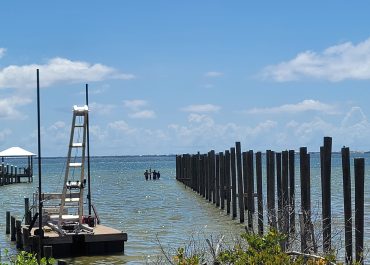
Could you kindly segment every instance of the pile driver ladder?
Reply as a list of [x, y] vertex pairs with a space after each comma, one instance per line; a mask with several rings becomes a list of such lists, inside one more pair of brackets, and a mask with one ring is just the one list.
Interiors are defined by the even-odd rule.
[[[58, 226], [60, 227], [68, 218], [64, 218], [63, 213], [66, 213], [66, 208], [77, 208], [79, 224], [82, 224], [83, 212], [83, 192], [85, 185], [84, 169], [85, 167], [85, 153], [88, 117], [88, 106], [86, 105], [81, 107], [75, 106], [73, 108], [73, 114], [70, 138], [66, 166], [64, 181], [59, 214]], [[81, 174], [79, 180], [69, 180], [72, 176], [71, 171], [73, 171], [76, 170]], [[72, 160], [72, 150], [77, 150], [81, 157], [74, 157]], [[82, 138], [82, 142], [75, 142], [78, 135]]]

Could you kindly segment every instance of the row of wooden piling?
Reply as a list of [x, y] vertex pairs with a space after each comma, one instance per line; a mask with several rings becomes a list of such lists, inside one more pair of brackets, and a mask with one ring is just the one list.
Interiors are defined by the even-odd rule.
[[[234, 220], [239, 213], [239, 222], [244, 222], [245, 215], [247, 219], [246, 229], [253, 232], [255, 227], [253, 221], [257, 219], [257, 231], [261, 236], [264, 232], [264, 226], [263, 175], [263, 155], [260, 151], [254, 154], [253, 150], [241, 152], [241, 143], [237, 141], [234, 147], [219, 153], [212, 150], [205, 154], [185, 154], [176, 156], [176, 178], [222, 210], [226, 207], [226, 214], [231, 215]], [[318, 252], [318, 244], [313, 231], [311, 200], [311, 180], [310, 155], [305, 147], [300, 147], [299, 152], [300, 186], [300, 200], [296, 198], [295, 167], [296, 154], [294, 150], [278, 152], [267, 150], [265, 154], [267, 204], [267, 223], [269, 227], [287, 235], [287, 240], [281, 245], [285, 249], [297, 235], [299, 228], [301, 251], [305, 253]], [[329, 253], [332, 248], [331, 186], [332, 137], [324, 137], [324, 142], [320, 150], [321, 181], [322, 203], [321, 207], [322, 241], [322, 249], [324, 253]], [[354, 158], [355, 186], [355, 206], [354, 213], [355, 227], [355, 260], [363, 264], [364, 232], [364, 158]], [[351, 189], [350, 152], [348, 146], [341, 149], [342, 158], [345, 236], [345, 259], [347, 264], [351, 264], [353, 259]], [[255, 219], [255, 197], [257, 197], [257, 215]], [[300, 209], [297, 214], [296, 204], [299, 200]]]
[[28, 180], [28, 182], [32, 182], [33, 179], [31, 174], [28, 174], [19, 172], [19, 170], [17, 166], [1, 163], [0, 168], [0, 186], [18, 183], [20, 183], [22, 178], [26, 177]]
[[[10, 235], [10, 240], [15, 242], [16, 248], [31, 252], [30, 246], [34, 246], [38, 245], [38, 237], [34, 237], [34, 242], [30, 242], [30, 223], [35, 221], [30, 219], [32, 219], [29, 201], [29, 198], [24, 198], [24, 214], [21, 220], [14, 216], [8, 211], [6, 213], [6, 229], [5, 231], [7, 235]], [[52, 258], [53, 251], [51, 246], [44, 245], [42, 249], [42, 256], [48, 258], [46, 259]], [[58, 260], [57, 263], [59, 265], [66, 265], [67, 263], [62, 260]], [[24, 219], [24, 225], [21, 224]]]

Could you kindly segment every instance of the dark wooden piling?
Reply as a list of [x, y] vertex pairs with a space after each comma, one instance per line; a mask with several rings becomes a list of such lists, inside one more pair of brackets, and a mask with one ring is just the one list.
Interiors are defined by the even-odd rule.
[[301, 251], [304, 253], [309, 253], [309, 248], [308, 243], [310, 239], [311, 212], [310, 183], [310, 156], [307, 152], [307, 147], [300, 147], [300, 165], [301, 187], [301, 210], [303, 218], [303, 222], [301, 225], [301, 240]]
[[288, 160], [288, 151], [283, 151], [282, 154], [282, 172], [281, 183], [282, 203], [282, 233], [288, 236], [289, 234], [289, 201], [288, 180], [288, 169], [289, 165]]
[[231, 170], [232, 188], [232, 216], [234, 220], [237, 216], [237, 211], [236, 192], [236, 186], [237, 188], [236, 181], [236, 158], [235, 149], [233, 146], [231, 149], [230, 147], [231, 161]]
[[282, 194], [281, 175], [281, 153], [277, 153], [275, 154], [276, 160], [276, 180], [277, 198], [278, 210], [277, 215], [278, 231], [281, 232], [282, 232]]
[[346, 264], [352, 264], [352, 236], [352, 218], [351, 195], [351, 181], [350, 158], [350, 152], [348, 147], [344, 147], [341, 149], [342, 159], [343, 185], [343, 192], [344, 208], [345, 230], [345, 242], [346, 260]]
[[267, 204], [268, 222], [271, 228], [277, 229], [276, 217], [275, 204], [275, 154], [272, 150], [267, 150], [266, 152], [267, 164], [266, 162], [267, 170]]
[[237, 169], [238, 185], [239, 211], [240, 222], [243, 223], [244, 221], [244, 200], [243, 181], [242, 163], [241, 158], [241, 147], [240, 142], [236, 142], [236, 153]]
[[220, 171], [220, 180], [219, 184], [220, 188], [220, 207], [223, 211], [225, 207], [225, 172], [224, 167], [225, 165], [224, 156], [223, 152], [220, 152], [219, 155], [220, 164], [220, 168], [219, 173]]
[[200, 160], [201, 168], [201, 194], [205, 199], [206, 189], [206, 168], [205, 164], [206, 156], [204, 153], [202, 156], [201, 154], [201, 162]]
[[8, 211], [6, 211], [6, 234], [10, 234], [10, 212]]
[[295, 231], [295, 151], [293, 150], [289, 150], [289, 227], [289, 233], [294, 235]]
[[249, 150], [247, 153], [247, 160], [246, 158], [247, 166], [247, 173], [246, 175], [247, 177], [245, 181], [247, 182], [247, 195], [248, 215], [248, 227], [249, 231], [253, 231], [253, 215], [255, 211], [254, 200], [254, 155], [253, 150]]
[[244, 210], [247, 210], [248, 206], [247, 195], [247, 174], [248, 168], [247, 161], [247, 154], [246, 152], [242, 152], [242, 159], [243, 177], [243, 194]]
[[16, 247], [17, 249], [21, 249], [23, 246], [21, 228], [22, 230], [21, 220], [16, 220], [15, 222], [16, 238]]
[[332, 137], [324, 137], [324, 143], [322, 151], [322, 174], [321, 178], [322, 190], [322, 205], [323, 239], [323, 251], [326, 253], [330, 251], [331, 247], [331, 166], [332, 144]]
[[209, 168], [210, 166], [209, 173], [209, 202], [213, 202], [214, 203], [216, 202], [215, 189], [215, 159], [216, 159], [214, 150], [211, 150], [210, 155]]
[[198, 194], [201, 194], [201, 176], [202, 178], [201, 171], [201, 162], [200, 164], [201, 157], [200, 152], [198, 152], [196, 158], [196, 165], [197, 173], [196, 171], [197, 177], [197, 190]]
[[257, 152], [256, 155], [256, 171], [257, 191], [257, 196], [258, 216], [258, 231], [259, 235], [263, 235], [263, 209], [263, 196], [262, 177], [262, 156], [261, 152]]
[[11, 241], [15, 241], [16, 239], [16, 229], [15, 222], [16, 218], [13, 216], [10, 217], [11, 231]]
[[208, 200], [209, 200], [209, 189], [210, 191], [209, 182], [209, 160], [210, 152], [208, 152], [208, 153], [204, 155], [204, 159], [205, 181], [205, 199]]
[[30, 224], [31, 220], [31, 213], [29, 209], [29, 198], [24, 198], [24, 214], [25, 224], [28, 225]]
[[364, 212], [364, 170], [365, 172], [364, 158], [354, 158], [355, 188], [355, 243], [356, 261], [363, 265], [364, 262], [363, 258], [364, 252]]
[[220, 205], [220, 155], [218, 154], [216, 154], [216, 164], [215, 171], [216, 169], [215, 180], [215, 199], [216, 207], [219, 207]]
[[231, 191], [230, 166], [230, 152], [229, 150], [225, 150], [225, 184], [226, 190], [225, 188], [226, 196], [226, 211], [229, 216], [231, 208], [231, 206], [230, 208], [231, 198]]

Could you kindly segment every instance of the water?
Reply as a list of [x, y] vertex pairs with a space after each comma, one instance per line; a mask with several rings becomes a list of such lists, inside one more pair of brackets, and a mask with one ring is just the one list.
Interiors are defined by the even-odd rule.
[[[188, 243], [192, 235], [202, 242], [212, 234], [214, 238], [221, 234], [227, 235], [231, 238], [243, 232], [244, 226], [232, 220], [224, 213], [216, 209], [213, 205], [205, 203], [205, 200], [175, 180], [175, 157], [170, 156], [141, 157], [95, 157], [91, 159], [92, 193], [93, 203], [96, 207], [101, 219], [102, 224], [124, 231], [128, 234], [128, 240], [125, 245], [125, 255], [89, 257], [81, 257], [69, 260], [74, 264], [140, 264], [154, 262], [161, 253], [157, 237], [166, 250], [172, 250]], [[5, 234], [5, 214], [7, 210], [19, 217], [23, 216], [24, 206], [24, 197], [32, 198], [32, 194], [37, 188], [39, 178], [35, 175], [33, 183], [14, 184], [0, 187], [0, 242], [1, 248], [15, 249], [14, 245]], [[48, 158], [43, 160], [43, 166], [42, 170], [44, 192], [60, 192], [64, 175], [65, 158]], [[150, 168], [161, 171], [161, 177], [159, 181], [145, 181], [143, 171]], [[8, 161], [19, 165], [19, 161]]]
[[[204, 239], [211, 236], [216, 237], [223, 234], [230, 238], [239, 234], [244, 231], [244, 225], [238, 224], [238, 218], [234, 221], [227, 215], [175, 180], [175, 156], [138, 156], [136, 157], [95, 157], [91, 159], [92, 191], [93, 201], [98, 211], [103, 224], [124, 231], [128, 233], [128, 241], [125, 245], [125, 255], [89, 257], [81, 257], [69, 260], [74, 264], [143, 264], [155, 261], [161, 253], [157, 237], [166, 250], [173, 249], [187, 244], [192, 236], [204, 243]], [[0, 187], [0, 242], [1, 248], [15, 249], [13, 245], [5, 234], [5, 213], [8, 209], [13, 215], [22, 216], [24, 197], [31, 197], [38, 184], [36, 175], [33, 183], [16, 184]], [[341, 158], [341, 154], [333, 154], [332, 161], [332, 213], [333, 221], [332, 230], [344, 239], [343, 232], [343, 196]], [[43, 192], [60, 192], [65, 165], [65, 158], [48, 158], [43, 160]], [[321, 194], [320, 167], [319, 154], [311, 153], [311, 197], [313, 213], [320, 217]], [[353, 157], [365, 157], [365, 253], [370, 241], [370, 183], [368, 179], [370, 175], [370, 154], [357, 154], [351, 153], [351, 160], [353, 165]], [[144, 181], [143, 170], [151, 168], [161, 171], [161, 179], [157, 181]], [[298, 155], [296, 155], [296, 189], [297, 207], [299, 207], [300, 196], [299, 165]], [[354, 187], [352, 192], [352, 208], [354, 214]], [[335, 248], [341, 248], [339, 236]], [[352, 164], [352, 188], [354, 186], [354, 176]], [[262, 167], [265, 181], [265, 166]], [[264, 182], [264, 195], [266, 195], [266, 186]], [[341, 257], [344, 253], [343, 247], [340, 252]]]

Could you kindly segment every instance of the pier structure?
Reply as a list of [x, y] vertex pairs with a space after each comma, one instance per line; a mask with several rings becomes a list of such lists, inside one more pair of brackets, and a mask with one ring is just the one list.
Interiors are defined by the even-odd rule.
[[[0, 186], [24, 182], [33, 182], [33, 160], [34, 154], [22, 148], [18, 147], [12, 147], [0, 152], [1, 161], [0, 168]], [[23, 164], [20, 166], [18, 166], [6, 163], [6, 158], [12, 159], [12, 162], [19, 160]]]
[[[300, 246], [301, 253], [330, 253], [334, 248], [333, 238], [339, 233], [333, 229], [338, 225], [338, 220], [333, 221], [332, 214], [332, 171], [332, 137], [324, 137], [323, 144], [320, 148], [319, 173], [318, 177], [321, 182], [321, 193], [315, 195], [320, 197], [319, 212], [315, 213], [312, 206], [312, 195], [311, 191], [312, 173], [311, 153], [305, 147], [301, 147], [298, 152], [294, 150], [284, 150], [280, 152], [269, 150], [265, 152], [242, 151], [240, 142], [236, 142], [235, 146], [222, 152], [217, 153], [213, 150], [203, 154], [184, 154], [176, 156], [176, 179], [191, 189], [223, 211], [226, 203], [226, 215], [231, 215], [232, 220], [239, 217], [240, 223], [244, 223], [246, 218], [246, 230], [263, 235], [265, 231], [271, 229], [276, 230], [285, 235], [285, 241], [280, 243], [283, 250], [288, 249], [292, 246]], [[364, 199], [365, 159], [357, 155], [351, 158], [349, 147], [343, 147], [335, 159], [341, 159], [342, 167], [342, 181], [343, 210], [344, 214], [343, 223], [344, 231], [339, 243], [345, 245], [345, 264], [352, 264], [355, 260], [359, 264], [364, 264]], [[353, 185], [351, 181], [351, 171], [354, 172]]]

